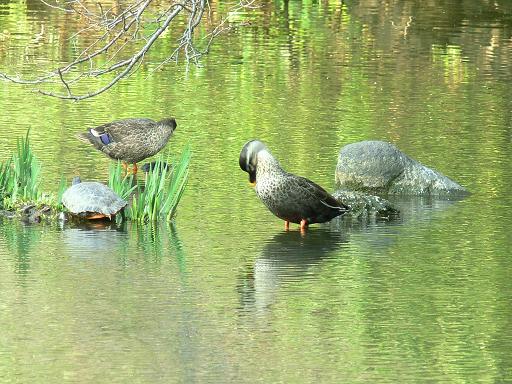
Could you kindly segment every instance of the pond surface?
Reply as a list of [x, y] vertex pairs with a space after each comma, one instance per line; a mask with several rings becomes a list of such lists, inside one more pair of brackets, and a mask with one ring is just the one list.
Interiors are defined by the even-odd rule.
[[[6, 159], [29, 127], [35, 153], [41, 161], [44, 189], [56, 192], [61, 175], [106, 181], [110, 161], [76, 139], [75, 134], [88, 127], [121, 118], [175, 116], [179, 126], [167, 149], [176, 155], [190, 142], [193, 154], [189, 184], [173, 226], [132, 225], [82, 228], [53, 225], [30, 225], [4, 220], [0, 223], [0, 377], [1, 383], [151, 383], [190, 382], [332, 383], [463, 382], [502, 383], [512, 381], [512, 165], [512, 4], [508, 1], [391, 1], [273, 2], [243, 16], [251, 22], [220, 37], [201, 67], [185, 72], [183, 67], [171, 65], [152, 72], [165, 48], [159, 45], [139, 72], [103, 96], [84, 102], [70, 103], [48, 98], [11, 84], [1, 83], [0, 159]], [[252, 137], [265, 141], [287, 170], [306, 176], [332, 190], [338, 151], [343, 145], [368, 138], [390, 141], [414, 158], [458, 181], [473, 193], [463, 201], [441, 201], [427, 198], [397, 200], [403, 214], [396, 221], [334, 221], [327, 225], [315, 225], [302, 237], [295, 225], [290, 232], [258, 200], [237, 163], [241, 146]], [[35, 74], [71, 54], [59, 44], [71, 33], [59, 13], [33, 1], [4, 1], [0, 6], [0, 71]]]

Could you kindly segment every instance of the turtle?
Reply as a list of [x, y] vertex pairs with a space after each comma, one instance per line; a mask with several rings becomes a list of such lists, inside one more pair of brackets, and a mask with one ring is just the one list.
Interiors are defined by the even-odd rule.
[[133, 173], [137, 174], [137, 163], [158, 153], [167, 143], [174, 132], [177, 126], [175, 118], [165, 118], [157, 122], [151, 119], [145, 118], [130, 118], [116, 121], [92, 128], [84, 132], [77, 134], [79, 139], [89, 143], [112, 159], [123, 161], [123, 165], [127, 170], [128, 164], [133, 164]]
[[127, 201], [122, 199], [111, 189], [102, 183], [96, 182], [82, 182], [78, 176], [73, 178], [72, 186], [65, 191], [62, 196], [62, 203], [72, 214], [87, 219], [103, 219], [107, 218], [111, 220], [113, 217], [127, 205]]
[[240, 153], [239, 162], [240, 168], [249, 174], [249, 181], [254, 187], [259, 198], [274, 215], [285, 221], [285, 229], [289, 230], [289, 222], [300, 224], [301, 232], [305, 230], [309, 224], [326, 222], [349, 211], [348, 207], [340, 201], [338, 201], [323, 188], [309, 179], [286, 172], [264, 144], [258, 140], [251, 140], [244, 145]]

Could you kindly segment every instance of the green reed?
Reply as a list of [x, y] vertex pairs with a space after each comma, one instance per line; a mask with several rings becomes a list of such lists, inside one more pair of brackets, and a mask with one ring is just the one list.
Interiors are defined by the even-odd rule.
[[64, 207], [62, 203], [62, 197], [64, 193], [67, 188], [66, 178], [62, 174], [61, 178], [57, 195], [56, 202], [56, 206], [61, 212], [64, 208]]
[[12, 160], [8, 160], [8, 161], [0, 163], [0, 207], [3, 207], [4, 198], [8, 197], [12, 188], [13, 179], [12, 176], [12, 170], [10, 164]]
[[13, 157], [0, 165], [0, 191], [1, 205], [8, 208], [21, 201], [37, 201], [41, 198], [41, 193], [39, 189], [40, 182], [39, 180], [41, 167], [34, 155], [30, 146], [29, 132], [28, 130], [25, 138], [17, 139], [17, 151], [11, 156]]
[[[120, 161], [112, 165], [109, 170], [109, 186], [122, 198], [128, 201], [132, 195], [132, 204], [126, 209], [128, 218], [140, 222], [156, 221], [161, 218], [170, 221], [175, 217], [177, 208], [187, 184], [191, 151], [188, 145], [179, 158], [172, 166], [168, 166], [169, 156], [165, 162], [162, 154], [146, 175], [144, 183], [137, 183], [133, 175], [125, 175]], [[17, 149], [10, 159], [0, 163], [0, 209], [15, 209], [26, 203], [49, 206], [62, 211], [62, 195], [66, 188], [66, 179], [62, 176], [57, 195], [50, 193], [43, 193], [39, 190], [41, 167], [31, 149], [27, 131], [26, 137], [17, 140]]]
[[173, 219], [187, 183], [191, 153], [190, 147], [187, 146], [177, 161], [168, 170], [162, 156], [160, 156], [153, 168], [146, 174], [146, 178], [143, 186], [138, 186], [137, 191], [134, 195], [131, 206], [128, 210], [128, 217], [133, 220], [141, 222], [154, 221], [163, 218], [169, 221]]
[[132, 193], [136, 190], [137, 186], [134, 182], [134, 178], [133, 174], [127, 174], [123, 176], [124, 170], [121, 161], [116, 162], [118, 163], [112, 163], [109, 168], [109, 174], [108, 185], [117, 195], [123, 199], [128, 200]]

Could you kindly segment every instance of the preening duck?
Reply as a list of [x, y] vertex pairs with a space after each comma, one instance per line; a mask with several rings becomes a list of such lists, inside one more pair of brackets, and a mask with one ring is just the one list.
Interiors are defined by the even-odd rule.
[[174, 118], [165, 118], [158, 122], [145, 118], [128, 118], [130, 119], [119, 120], [89, 129], [85, 132], [78, 135], [79, 139], [89, 143], [112, 159], [122, 160], [127, 167], [127, 163], [134, 164], [133, 173], [137, 173], [137, 163], [157, 153], [165, 146], [175, 130], [177, 125]]
[[244, 145], [241, 151], [239, 161], [240, 168], [249, 174], [249, 181], [254, 187], [259, 198], [273, 214], [285, 221], [285, 229], [289, 228], [289, 222], [300, 224], [301, 231], [305, 230], [309, 224], [327, 222], [347, 212], [349, 208], [337, 200], [321, 187], [309, 179], [291, 174], [282, 169], [279, 163], [272, 155], [266, 146], [260, 140], [251, 140]]

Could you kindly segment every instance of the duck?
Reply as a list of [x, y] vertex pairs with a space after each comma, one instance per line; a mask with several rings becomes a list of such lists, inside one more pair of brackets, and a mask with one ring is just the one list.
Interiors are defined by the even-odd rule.
[[94, 148], [102, 152], [113, 160], [123, 160], [123, 167], [127, 170], [129, 164], [133, 164], [133, 174], [137, 174], [137, 163], [158, 153], [167, 143], [174, 132], [177, 126], [175, 118], [171, 117], [162, 119], [158, 122], [148, 118], [129, 118], [112, 122], [89, 129], [85, 132], [78, 134], [78, 138], [83, 141], [92, 144]]
[[289, 173], [283, 169], [264, 143], [259, 140], [249, 140], [242, 148], [239, 159], [240, 168], [249, 174], [249, 182], [254, 188], [258, 197], [269, 210], [276, 216], [285, 221], [285, 230], [289, 230], [290, 223], [300, 224], [300, 231], [304, 232], [310, 224], [327, 222], [338, 216], [342, 215], [349, 211], [348, 207], [336, 199], [323, 188], [309, 179]]

